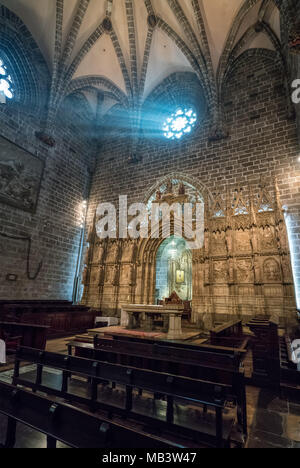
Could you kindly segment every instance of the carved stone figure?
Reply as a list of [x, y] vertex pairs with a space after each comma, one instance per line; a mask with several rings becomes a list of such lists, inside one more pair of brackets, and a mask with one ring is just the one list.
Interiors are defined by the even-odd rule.
[[233, 283], [234, 281], [234, 268], [233, 259], [229, 259], [228, 266], [229, 264], [229, 269], [228, 267], [229, 273], [229, 277], [228, 279], [230, 283]]
[[206, 252], [208, 252], [210, 244], [210, 233], [206, 230], [205, 229], [204, 238], [204, 247]]
[[96, 263], [101, 263], [103, 259], [104, 249], [103, 241], [98, 241], [95, 246], [94, 257], [93, 261]]
[[171, 180], [170, 179], [167, 183], [166, 188], [166, 194], [173, 194], [173, 184]]
[[113, 241], [110, 243], [109, 250], [107, 257], [107, 262], [111, 262], [112, 263], [117, 261], [118, 252], [119, 250], [119, 245], [117, 241]]
[[231, 230], [227, 230], [226, 233], [226, 244], [228, 253], [231, 254], [232, 252], [233, 243], [232, 236], [232, 232]]
[[118, 286], [119, 284], [119, 265], [114, 265], [112, 268], [112, 283], [114, 286]]
[[285, 282], [292, 282], [292, 272], [291, 268], [290, 257], [286, 255], [283, 255], [281, 259], [282, 265], [283, 274]]
[[210, 266], [208, 262], [206, 262], [204, 266], [204, 271], [205, 283], [208, 284], [210, 283]]
[[260, 284], [261, 282], [261, 270], [259, 262], [257, 258], [255, 258], [254, 262], [254, 266], [255, 282], [256, 284]]
[[281, 221], [278, 226], [278, 230], [279, 248], [286, 250], [288, 249], [288, 239], [287, 235], [286, 226]]
[[100, 265], [99, 270], [98, 278], [98, 282], [99, 286], [104, 284], [105, 278], [105, 267], [104, 265]]

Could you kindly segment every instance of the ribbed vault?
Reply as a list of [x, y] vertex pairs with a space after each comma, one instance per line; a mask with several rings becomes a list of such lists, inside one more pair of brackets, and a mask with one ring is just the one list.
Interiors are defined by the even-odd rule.
[[[217, 135], [222, 127], [222, 89], [231, 67], [240, 55], [250, 49], [263, 49], [273, 51], [279, 59], [288, 79], [288, 70], [282, 51], [282, 35], [287, 34], [296, 6], [296, 0], [44, 0], [40, 2], [33, 0], [0, 0], [0, 4], [7, 8], [1, 10], [6, 22], [5, 29], [10, 35], [18, 29], [16, 18], [20, 19], [48, 66], [50, 78], [47, 119], [47, 127], [49, 131], [61, 106], [69, 95], [80, 93], [80, 100], [90, 107], [89, 120], [92, 114], [98, 126], [105, 121], [107, 115], [115, 115], [118, 109], [130, 116], [130, 125], [134, 136], [144, 120], [143, 111], [156, 94], [161, 100], [160, 85], [169, 83], [176, 76], [188, 76], [193, 83], [190, 93], [195, 91], [194, 100], [203, 97], [210, 111], [213, 130]], [[5, 45], [5, 30], [0, 37]], [[176, 92], [173, 85], [171, 94]], [[179, 85], [177, 92], [183, 91]]]

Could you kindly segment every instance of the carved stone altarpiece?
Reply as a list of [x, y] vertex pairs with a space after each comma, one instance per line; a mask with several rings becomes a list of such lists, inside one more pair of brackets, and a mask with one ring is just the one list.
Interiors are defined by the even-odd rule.
[[[225, 192], [210, 196], [206, 193], [202, 193], [205, 210], [205, 226], [204, 245], [201, 249], [192, 251], [192, 273], [193, 281], [192, 320], [197, 323], [210, 315], [214, 318], [223, 315], [234, 315], [247, 320], [255, 315], [271, 315], [276, 311], [284, 322], [294, 316], [296, 309], [289, 246], [284, 215], [280, 202], [276, 180], [268, 183], [263, 182], [258, 186], [253, 186], [228, 188]], [[120, 315], [121, 304], [155, 304], [156, 255], [163, 239], [119, 240], [110, 240], [100, 241], [95, 232], [95, 219], [91, 231], [89, 253], [83, 280], [84, 286], [83, 303], [99, 309], [106, 315]], [[176, 194], [170, 181], [162, 189], [156, 189], [151, 200], [171, 202], [189, 200], [189, 195], [180, 184]]]

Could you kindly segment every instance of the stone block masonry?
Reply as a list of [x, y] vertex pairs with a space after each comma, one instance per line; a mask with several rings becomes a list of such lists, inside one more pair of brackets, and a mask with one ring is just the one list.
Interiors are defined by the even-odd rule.
[[[32, 236], [32, 250], [30, 260], [30, 270], [33, 275], [42, 259], [43, 263], [41, 271], [36, 280], [29, 280], [26, 274], [27, 242], [12, 240], [0, 236], [0, 299], [46, 299], [71, 300], [80, 238], [80, 229], [78, 221], [80, 205], [87, 194], [91, 168], [93, 164], [94, 145], [77, 129], [72, 128], [65, 123], [57, 122], [55, 133], [56, 147], [48, 148], [35, 137], [35, 133], [39, 128], [41, 122], [24, 112], [17, 106], [11, 105], [7, 106], [1, 105], [0, 110], [0, 134], [45, 161], [45, 170], [38, 201], [37, 210], [33, 215], [7, 205], [0, 203], [0, 232], [16, 237]], [[17, 275], [17, 281], [9, 281], [6, 275]]]

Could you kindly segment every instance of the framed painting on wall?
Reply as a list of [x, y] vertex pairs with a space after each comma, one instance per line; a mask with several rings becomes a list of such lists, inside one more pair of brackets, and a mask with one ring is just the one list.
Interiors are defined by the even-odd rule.
[[0, 137], [0, 202], [31, 213], [35, 213], [37, 205], [45, 164], [36, 156], [28, 152], [22, 148], [3, 137]]
[[177, 284], [181, 284], [184, 283], [185, 279], [185, 271], [181, 270], [177, 270], [176, 273], [176, 282]]

